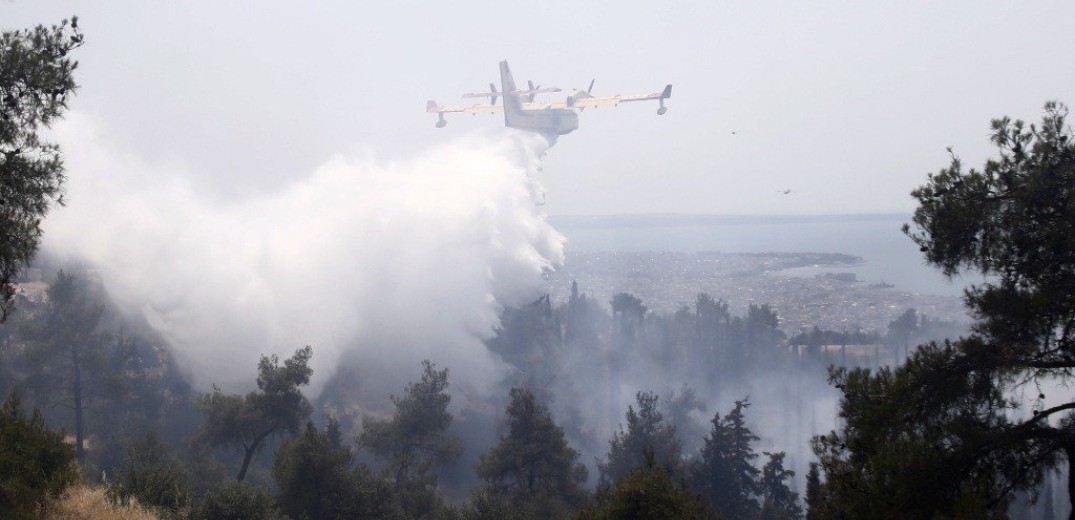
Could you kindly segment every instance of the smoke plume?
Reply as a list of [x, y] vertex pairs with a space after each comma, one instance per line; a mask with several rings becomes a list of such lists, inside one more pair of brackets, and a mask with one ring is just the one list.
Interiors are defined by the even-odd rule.
[[470, 135], [429, 150], [410, 160], [388, 164], [367, 157], [333, 156], [302, 180], [272, 194], [222, 202], [194, 188], [181, 169], [147, 162], [110, 147], [105, 134], [85, 115], [73, 114], [55, 132], [64, 149], [69, 176], [66, 207], [56, 208], [46, 222], [44, 251], [90, 264], [121, 308], [140, 313], [165, 336], [200, 387], [241, 388], [251, 383], [259, 354], [275, 353], [285, 357], [306, 343], [314, 347], [314, 394], [342, 361], [359, 364], [358, 372], [396, 393], [417, 373], [422, 358], [451, 368], [453, 386], [482, 391], [501, 371], [480, 340], [493, 334], [501, 307], [534, 300], [543, 288], [542, 272], [562, 263], [564, 238], [546, 222], [541, 207], [543, 193], [535, 177], [549, 143], [539, 135], [511, 132], [489, 136]]

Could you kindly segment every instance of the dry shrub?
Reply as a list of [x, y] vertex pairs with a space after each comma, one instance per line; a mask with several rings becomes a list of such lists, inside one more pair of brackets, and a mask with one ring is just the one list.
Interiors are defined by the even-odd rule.
[[51, 502], [49, 510], [44, 516], [44, 520], [161, 520], [158, 516], [150, 510], [132, 501], [127, 505], [114, 504], [109, 501], [104, 488], [76, 485], [67, 489], [61, 497]]

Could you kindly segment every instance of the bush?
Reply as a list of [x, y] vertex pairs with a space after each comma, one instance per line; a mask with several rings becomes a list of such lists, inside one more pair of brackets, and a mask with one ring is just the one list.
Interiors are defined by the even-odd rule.
[[45, 505], [47, 498], [58, 496], [69, 486], [75, 482], [77, 475], [73, 448], [64, 442], [62, 433], [51, 430], [46, 426], [40, 412], [35, 410], [29, 418], [25, 417], [20, 397], [13, 393], [3, 404], [0, 410], [0, 518], [10, 519], [37, 518], [37, 512]]
[[241, 482], [237, 481], [228, 483], [217, 490], [206, 495], [197, 508], [192, 517], [202, 520], [287, 520], [287, 517], [280, 512], [272, 496], [266, 491]]
[[536, 520], [536, 516], [528, 513], [524, 508], [516, 504], [511, 498], [485, 491], [477, 491], [466, 503], [455, 510], [454, 519], [463, 520]]
[[593, 503], [582, 508], [576, 515], [576, 520], [611, 520], [628, 518], [642, 520], [713, 520], [722, 518], [719, 514], [711, 509], [699, 498], [675, 483], [667, 471], [663, 469], [651, 467], [647, 469], [635, 469], [615, 483], [614, 487], [599, 490]]
[[180, 463], [173, 454], [169, 446], [160, 441], [155, 432], [151, 430], [146, 435], [145, 440], [132, 443], [127, 447], [127, 459], [116, 475], [114, 482], [109, 486], [108, 493], [111, 500], [126, 505], [132, 497], [142, 504], [154, 506], [172, 512], [176, 512], [188, 506], [190, 493], [187, 475]]
[[362, 466], [355, 468], [352, 450], [341, 444], [338, 423], [330, 419], [328, 431], [321, 432], [308, 422], [303, 434], [287, 441], [279, 448], [272, 472], [280, 492], [279, 501], [284, 511], [295, 519], [331, 519], [340, 518], [401, 519], [405, 517], [389, 485]]

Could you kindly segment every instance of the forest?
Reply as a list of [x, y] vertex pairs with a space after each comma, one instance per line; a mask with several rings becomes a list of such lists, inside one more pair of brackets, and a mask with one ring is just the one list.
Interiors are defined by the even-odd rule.
[[[286, 359], [268, 355], [249, 370], [257, 389], [244, 394], [194, 390], [163, 340], [146, 322], [121, 314], [91, 269], [60, 270], [43, 281], [21, 281], [20, 288], [39, 287], [37, 295], [23, 289], [13, 301], [17, 310], [3, 326], [0, 389], [10, 396], [6, 407], [11, 419], [32, 414], [37, 428], [64, 431], [82, 482], [103, 486], [114, 500], [149, 505], [169, 517], [223, 518], [229, 508], [261, 508], [294, 518], [484, 518], [621, 517], [618, 508], [631, 507], [631, 495], [658, 485], [668, 495], [645, 507], [668, 507], [689, 517], [802, 518], [804, 507], [785, 449], [762, 450], [750, 394], [738, 395], [722, 410], [702, 397], [731, 395], [751, 380], [800, 377], [800, 391], [821, 393], [828, 364], [887, 362], [888, 355], [848, 359], [846, 352], [821, 350], [828, 344], [900, 353], [905, 345], [948, 330], [909, 309], [884, 332], [810, 330], [787, 339], [772, 308], [752, 305], [745, 316], [732, 316], [724, 303], [702, 293], [694, 306], [669, 315], [649, 312], [641, 300], [622, 292], [607, 305], [590, 299], [573, 284], [572, 298], [556, 306], [545, 296], [524, 307], [504, 309], [501, 328], [486, 346], [508, 365], [497, 394], [453, 413], [449, 368], [428, 361], [416, 369], [418, 378], [393, 391], [389, 413], [362, 413], [361, 396], [349, 395], [347, 382], [333, 377], [313, 400], [303, 393], [313, 373], [307, 364], [317, 349], [303, 346]], [[627, 410], [605, 411], [623, 390], [633, 392]], [[796, 413], [784, 394], [767, 405]], [[602, 437], [601, 416], [615, 427], [611, 437]], [[663, 387], [636, 387], [647, 379]]]
[[1067, 389], [1075, 363], [1075, 148], [1066, 105], [1048, 101], [1039, 124], [1003, 118], [991, 122], [996, 155], [980, 169], [966, 169], [957, 156], [912, 193], [918, 207], [904, 231], [931, 264], [949, 276], [972, 270], [986, 277], [965, 291], [964, 302], [974, 321], [970, 329], [907, 309], [884, 330], [781, 330], [778, 310], [760, 301], [736, 315], [719, 295], [703, 294], [674, 312], [656, 312], [629, 292], [599, 302], [585, 293], [586, 280], [575, 280], [565, 302], [542, 296], [527, 305], [501, 307], [496, 330], [482, 342], [501, 368], [488, 392], [451, 376], [456, 369], [431, 356], [393, 388], [367, 388], [343, 365], [311, 391], [319, 345], [297, 344], [288, 356], [267, 353], [245, 371], [246, 388], [194, 385], [191, 371], [152, 322], [114, 302], [107, 281], [91, 266], [37, 255], [44, 213], [63, 200], [64, 156], [38, 132], [63, 115], [76, 88], [71, 54], [84, 43], [76, 17], [53, 26], [6, 32], [0, 37], [0, 310], [0, 517], [62, 519], [79, 495], [124, 518], [144, 518], [633, 519], [1054, 518], [1062, 482], [1075, 497], [1075, 431]]

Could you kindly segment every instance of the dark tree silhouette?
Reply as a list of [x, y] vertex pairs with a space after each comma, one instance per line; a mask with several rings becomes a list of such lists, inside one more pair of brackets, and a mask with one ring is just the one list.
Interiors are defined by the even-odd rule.
[[48, 301], [43, 311], [23, 326], [22, 334], [28, 345], [25, 351], [30, 372], [25, 384], [46, 402], [57, 404], [71, 410], [75, 436], [76, 457], [81, 464], [85, 460], [86, 418], [90, 402], [104, 396], [108, 370], [106, 363], [106, 340], [98, 330], [104, 307], [81, 281], [63, 271], [59, 271], [56, 280], [47, 289]]
[[554, 423], [547, 408], [537, 402], [533, 394], [522, 388], [514, 388], [510, 390], [511, 401], [507, 408], [508, 431], [490, 451], [482, 456], [475, 469], [479, 477], [486, 481], [493, 492], [510, 497], [518, 503], [534, 507], [534, 502], [542, 502], [539, 507], [547, 512], [566, 509], [580, 502], [585, 496], [584, 487], [588, 473], [584, 465], [578, 462], [579, 453], [568, 446], [563, 429]]
[[14, 280], [20, 269], [32, 259], [38, 247], [42, 232], [40, 224], [52, 201], [62, 204], [62, 186], [64, 179], [64, 166], [59, 147], [42, 139], [37, 133], [64, 115], [69, 98], [77, 88], [73, 75], [78, 63], [68, 58], [69, 53], [82, 45], [83, 37], [77, 26], [77, 16], [53, 26], [3, 32], [0, 36], [0, 231], [0, 322], [4, 321], [13, 308]]
[[420, 380], [409, 384], [403, 396], [391, 396], [396, 408], [392, 417], [387, 419], [363, 418], [363, 430], [358, 439], [359, 445], [370, 449], [373, 454], [387, 463], [386, 470], [403, 505], [412, 516], [421, 517], [439, 509], [441, 504], [436, 491], [438, 478], [434, 470], [455, 460], [462, 452], [460, 439], [447, 431], [454, 417], [446, 410], [452, 398], [447, 392], [448, 382], [448, 369], [437, 370], [434, 364], [427, 360], [423, 364], [423, 374]]
[[[967, 270], [986, 275], [983, 282], [965, 290], [965, 302], [977, 320], [972, 335], [955, 342], [921, 346], [897, 369], [834, 371], [831, 379], [844, 393], [839, 410], [845, 426], [814, 441], [825, 476], [826, 509], [837, 515], [883, 517], [898, 514], [905, 518], [931, 518], [935, 515], [1001, 515], [1015, 492], [1038, 486], [1045, 470], [1064, 460], [1075, 460], [1075, 424], [1069, 418], [1075, 402], [1065, 398], [1046, 406], [1038, 384], [1069, 381], [1075, 365], [1075, 144], [1064, 105], [1051, 101], [1039, 126], [1003, 118], [992, 121], [993, 137], [999, 155], [980, 170], [965, 170], [958, 157], [912, 194], [920, 203], [913, 217], [915, 229], [903, 228], [920, 247], [927, 261], [951, 277]], [[1013, 397], [1028, 389], [1032, 397], [1029, 403]], [[1075, 485], [1068, 494], [1075, 498]]]
[[601, 484], [609, 485], [624, 477], [633, 469], [645, 467], [646, 453], [650, 452], [659, 467], [673, 474], [679, 471], [681, 463], [681, 444], [677, 437], [675, 427], [663, 421], [663, 416], [658, 407], [658, 397], [654, 394], [640, 391], [636, 396], [638, 410], [629, 405], [626, 415], [626, 431], [622, 427], [609, 442], [609, 448], [605, 461], [598, 463]]
[[199, 436], [202, 441], [212, 446], [235, 446], [243, 449], [244, 457], [236, 480], [241, 481], [245, 478], [252, 457], [270, 435], [285, 433], [297, 433], [311, 413], [311, 406], [298, 387], [308, 384], [312, 371], [308, 365], [313, 350], [308, 346], [298, 350], [281, 365], [278, 356], [262, 356], [258, 366], [257, 391], [252, 391], [245, 396], [225, 394], [215, 387], [213, 392], [201, 398], [198, 407], [206, 415]]
[[758, 470], [752, 462], [759, 457], [752, 447], [760, 438], [746, 425], [745, 411], [750, 405], [746, 399], [735, 402], [734, 408], [721, 419], [718, 412], [712, 420], [712, 429], [706, 439], [699, 458], [692, 468], [692, 481], [695, 488], [713, 507], [729, 518], [748, 518], [757, 513], [759, 507], [755, 497], [760, 491]]

